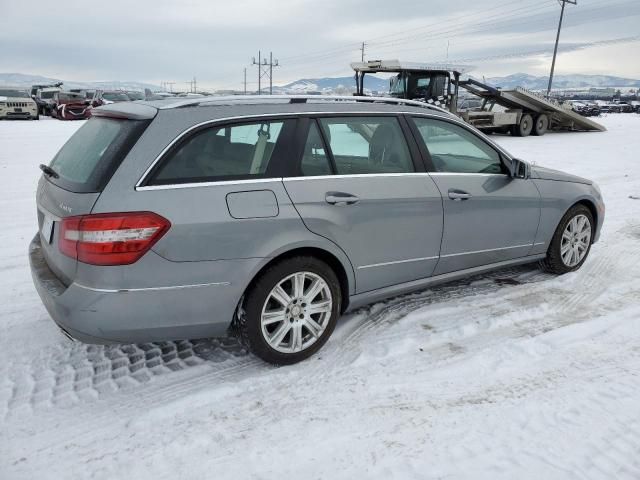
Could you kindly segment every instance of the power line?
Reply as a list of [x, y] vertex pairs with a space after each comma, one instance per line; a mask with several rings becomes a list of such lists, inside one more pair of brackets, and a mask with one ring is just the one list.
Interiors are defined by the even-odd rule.
[[272, 95], [273, 79], [273, 68], [280, 66], [277, 59], [274, 61], [272, 52], [270, 52], [269, 57], [269, 62], [268, 64], [266, 58], [262, 59], [261, 56], [261, 51], [259, 51], [258, 56], [258, 61], [256, 62], [255, 56], [252, 60], [252, 65], [256, 65], [258, 68], [258, 94], [261, 94], [261, 81], [263, 77], [268, 77], [269, 81], [269, 94]]
[[568, 3], [575, 5], [577, 4], [577, 0], [559, 0], [562, 4], [561, 9], [561, 13], [559, 21], [557, 33], [554, 50], [550, 73], [547, 93], [547, 97], [549, 97], [551, 91], [556, 60], [561, 30], [565, 7], [567, 2]]

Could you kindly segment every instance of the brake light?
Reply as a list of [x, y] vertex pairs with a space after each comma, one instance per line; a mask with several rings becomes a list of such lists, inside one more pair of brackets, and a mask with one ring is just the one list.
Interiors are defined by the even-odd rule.
[[62, 218], [59, 236], [59, 248], [63, 254], [76, 259], [81, 262], [96, 265], [119, 265], [132, 264], [138, 260], [164, 235], [171, 225], [168, 220], [152, 212], [129, 212], [119, 213], [97, 214]]

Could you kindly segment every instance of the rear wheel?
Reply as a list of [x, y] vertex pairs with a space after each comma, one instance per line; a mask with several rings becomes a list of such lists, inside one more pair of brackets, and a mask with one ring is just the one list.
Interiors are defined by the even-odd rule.
[[541, 114], [536, 117], [535, 123], [533, 127], [533, 135], [538, 136], [542, 136], [547, 132], [549, 125], [549, 117], [545, 114]]
[[564, 215], [555, 232], [548, 250], [546, 259], [541, 262], [543, 269], [552, 273], [563, 274], [579, 269], [585, 261], [590, 251], [594, 229], [594, 221], [593, 216], [587, 207], [579, 204], [574, 206]]
[[305, 359], [317, 352], [326, 342], [333, 331], [340, 312], [342, 298], [339, 281], [331, 268], [325, 263], [314, 257], [300, 256], [281, 261], [268, 268], [254, 283], [247, 293], [237, 314], [236, 325], [241, 342], [253, 353], [267, 362], [281, 365], [292, 364]]
[[519, 125], [514, 125], [512, 132], [515, 136], [525, 137], [530, 135], [532, 131], [533, 127], [533, 120], [532, 116], [528, 114], [523, 114], [520, 121]]

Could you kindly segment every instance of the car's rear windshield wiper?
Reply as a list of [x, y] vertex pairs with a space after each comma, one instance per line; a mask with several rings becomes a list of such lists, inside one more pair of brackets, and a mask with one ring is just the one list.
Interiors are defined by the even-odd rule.
[[59, 174], [52, 168], [49, 166], [44, 164], [40, 164], [39, 167], [45, 174], [51, 177], [55, 178], [59, 178]]

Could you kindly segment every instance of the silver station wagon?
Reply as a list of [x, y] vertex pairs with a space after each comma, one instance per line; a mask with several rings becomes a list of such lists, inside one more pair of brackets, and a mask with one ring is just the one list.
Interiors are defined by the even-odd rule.
[[208, 98], [115, 104], [99, 108], [43, 169], [37, 192], [38, 231], [29, 248], [34, 283], [50, 315], [67, 336], [91, 343], [128, 343], [222, 336], [233, 330], [250, 351], [268, 362], [287, 365], [311, 356], [328, 340], [341, 313], [389, 297], [492, 269], [538, 261], [548, 270], [560, 274], [579, 269], [599, 235], [606, 211], [599, 189], [591, 181], [517, 160], [485, 136], [444, 110], [411, 101], [362, 97], [257, 97]]

